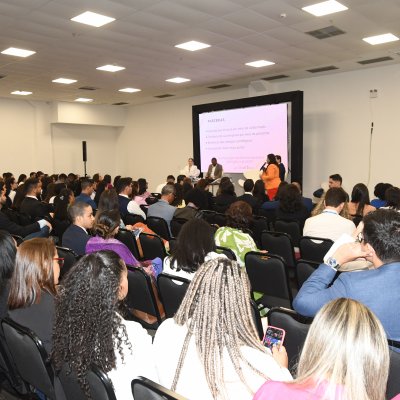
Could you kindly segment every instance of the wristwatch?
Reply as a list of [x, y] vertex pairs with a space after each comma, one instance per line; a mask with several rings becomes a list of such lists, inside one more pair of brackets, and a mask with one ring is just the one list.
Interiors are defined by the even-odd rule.
[[326, 264], [333, 269], [333, 270], [338, 271], [338, 270], [340, 266], [336, 259], [332, 257], [329, 257]]

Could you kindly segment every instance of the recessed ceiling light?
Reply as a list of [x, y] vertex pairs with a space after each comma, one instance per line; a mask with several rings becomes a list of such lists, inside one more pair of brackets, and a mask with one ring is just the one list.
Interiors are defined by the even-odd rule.
[[176, 45], [175, 46], [175, 47], [191, 51], [195, 51], [210, 47], [212, 47], [209, 45], [201, 42], [195, 41], [191, 41]]
[[33, 51], [22, 49], [11, 47], [1, 52], [2, 54], [16, 56], [20, 57], [24, 57], [24, 58], [36, 53], [37, 52]]
[[141, 91], [141, 89], [131, 88], [128, 87], [128, 88], [119, 89], [118, 91], [123, 92], [132, 93]]
[[251, 62], [244, 64], [253, 67], [259, 68], [261, 67], [273, 65], [275, 64], [274, 62], [263, 60], [259, 60]]
[[93, 100], [94, 99], [86, 98], [79, 98], [75, 99], [75, 101], [80, 102], [92, 102]]
[[33, 93], [29, 91], [20, 91], [19, 90], [11, 92], [11, 94], [16, 95], [21, 95], [23, 96], [30, 95]]
[[346, 10], [349, 8], [334, 0], [330, 0], [318, 3], [305, 7], [301, 9], [315, 16], [322, 16], [342, 11]]
[[71, 18], [72, 21], [81, 23], [96, 27], [100, 27], [109, 23], [115, 21], [115, 18], [110, 17], [95, 13], [93, 12], [87, 11], [75, 17]]
[[190, 79], [179, 77], [174, 77], [176, 78], [171, 78], [166, 80], [167, 82], [178, 83], [182, 83], [190, 81]]
[[386, 43], [399, 40], [400, 39], [396, 36], [390, 33], [385, 33], [387, 34], [384, 34], [363, 38], [363, 40], [372, 45], [374, 45]]
[[77, 80], [65, 78], [58, 78], [51, 81], [55, 83], [67, 84], [71, 84], [77, 82]]
[[105, 66], [98, 67], [95, 69], [99, 70], [111, 72], [117, 72], [125, 69], [125, 67], [114, 65], [103, 65]]

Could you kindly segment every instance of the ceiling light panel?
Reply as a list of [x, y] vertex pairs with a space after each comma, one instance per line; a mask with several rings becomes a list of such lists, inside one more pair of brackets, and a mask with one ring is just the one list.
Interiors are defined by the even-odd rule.
[[65, 78], [58, 78], [51, 81], [54, 83], [69, 84], [71, 84], [77, 82], [77, 80]]
[[364, 41], [372, 45], [382, 44], [399, 40], [400, 39], [396, 36], [390, 33], [385, 33], [387, 34], [384, 34], [363, 38]]
[[87, 11], [73, 18], [71, 18], [72, 21], [96, 27], [100, 27], [105, 25], [111, 22], [115, 21], [115, 18], [110, 17], [95, 13], [90, 11]]
[[110, 72], [117, 72], [125, 69], [125, 67], [114, 65], [105, 65], [103, 66], [95, 68], [98, 70]]
[[11, 47], [7, 49], [2, 51], [1, 53], [6, 55], [10, 55], [20, 57], [24, 57], [22, 58], [28, 57], [36, 53], [35, 51]]
[[210, 47], [212, 47], [209, 45], [201, 42], [195, 41], [191, 41], [180, 44], [174, 46], [181, 49], [184, 49], [190, 51], [195, 51]]
[[19, 90], [11, 92], [11, 94], [16, 95], [21, 95], [23, 96], [30, 95], [33, 93], [29, 91], [20, 91]]
[[275, 64], [274, 62], [263, 60], [258, 60], [256, 61], [251, 62], [244, 64], [246, 65], [257, 68], [273, 65]]
[[176, 83], [182, 83], [190, 81], [190, 79], [179, 77], [174, 77], [176, 78], [171, 78], [166, 80], [167, 82]]
[[322, 16], [331, 14], [342, 11], [348, 10], [348, 7], [347, 7], [340, 3], [334, 0], [330, 0], [318, 3], [305, 7], [301, 9], [315, 16]]
[[133, 88], [128, 88], [130, 87], [126, 88], [120, 89], [118, 91], [122, 92], [131, 93], [137, 92], [141, 91], [141, 89]]
[[79, 102], [83, 102], [85, 103], [94, 101], [92, 100], [94, 99], [86, 98], [79, 98], [75, 99], [75, 101]]

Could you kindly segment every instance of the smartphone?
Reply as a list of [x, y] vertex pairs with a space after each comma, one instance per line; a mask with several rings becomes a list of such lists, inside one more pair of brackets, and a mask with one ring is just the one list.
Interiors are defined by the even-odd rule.
[[268, 326], [263, 340], [263, 345], [270, 349], [276, 344], [283, 344], [283, 343], [285, 336], [285, 330], [272, 326]]

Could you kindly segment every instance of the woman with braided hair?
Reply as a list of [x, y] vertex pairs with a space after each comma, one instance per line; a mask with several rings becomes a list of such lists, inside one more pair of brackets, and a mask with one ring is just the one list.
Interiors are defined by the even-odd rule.
[[53, 350], [51, 355], [56, 371], [60, 371], [65, 366], [74, 373], [87, 398], [91, 398], [86, 376], [88, 370], [93, 363], [107, 373], [112, 382], [118, 400], [132, 398], [131, 387], [131, 380], [137, 376], [144, 376], [154, 380], [155, 376], [151, 344], [151, 338], [138, 322], [124, 320], [119, 313], [121, 304], [128, 292], [127, 269], [125, 263], [114, 251], [104, 250], [83, 256], [65, 277], [56, 302], [56, 313], [53, 334]]
[[260, 343], [253, 320], [250, 302], [250, 285], [246, 272], [237, 262], [224, 258], [216, 258], [202, 264], [195, 274], [181, 305], [174, 317], [163, 322], [157, 331], [153, 344], [159, 383], [192, 400], [225, 399], [238, 399], [242, 400], [251, 399], [258, 388], [266, 379], [287, 381], [292, 379], [287, 367], [287, 356], [284, 347], [274, 348], [273, 354]]

